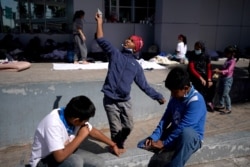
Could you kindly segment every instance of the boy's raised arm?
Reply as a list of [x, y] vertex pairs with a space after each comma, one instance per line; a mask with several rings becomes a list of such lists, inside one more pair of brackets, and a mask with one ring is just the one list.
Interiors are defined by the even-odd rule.
[[97, 13], [95, 17], [95, 18], [97, 22], [97, 31], [96, 29], [97, 38], [102, 38], [104, 36], [103, 31], [103, 26], [102, 28], [103, 21], [102, 16]]

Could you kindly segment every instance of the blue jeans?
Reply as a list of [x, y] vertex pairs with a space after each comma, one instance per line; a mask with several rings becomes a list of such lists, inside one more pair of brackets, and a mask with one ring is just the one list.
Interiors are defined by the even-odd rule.
[[165, 150], [161, 152], [154, 154], [150, 161], [148, 165], [148, 167], [184, 167], [185, 164], [194, 152], [195, 153], [200, 147], [201, 149], [201, 142], [196, 131], [195, 131], [191, 128], [187, 127], [189, 128], [184, 128], [183, 131], [173, 144], [175, 146], [170, 150]]
[[233, 83], [233, 77], [223, 77], [225, 78], [220, 78], [218, 88], [219, 102], [220, 106], [225, 106], [226, 110], [230, 110], [231, 112], [231, 99], [229, 94]]

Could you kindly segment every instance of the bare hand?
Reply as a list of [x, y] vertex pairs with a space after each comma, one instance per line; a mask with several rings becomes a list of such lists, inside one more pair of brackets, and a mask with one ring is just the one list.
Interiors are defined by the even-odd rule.
[[97, 13], [96, 12], [95, 19], [97, 22], [98, 23], [102, 24], [103, 20], [101, 16]]
[[162, 141], [160, 140], [159, 140], [155, 142], [153, 140], [152, 145], [153, 148], [162, 149], [164, 146]]
[[152, 139], [147, 139], [145, 142], [145, 149], [149, 149], [151, 147], [152, 143]]
[[83, 126], [79, 129], [79, 130], [77, 134], [77, 136], [88, 136], [89, 134], [89, 130], [87, 125]]
[[206, 80], [204, 80], [201, 76], [200, 79], [203, 86], [207, 85], [206, 84]]
[[208, 88], [210, 88], [213, 84], [213, 82], [212, 81], [208, 81]]
[[122, 152], [121, 151], [117, 146], [118, 145], [113, 146], [112, 148], [115, 155], [120, 156], [120, 155]]
[[166, 99], [164, 97], [163, 99], [159, 99], [158, 101], [160, 105], [164, 104], [166, 101]]
[[212, 71], [218, 74], [221, 73], [219, 72], [221, 71], [217, 68]]

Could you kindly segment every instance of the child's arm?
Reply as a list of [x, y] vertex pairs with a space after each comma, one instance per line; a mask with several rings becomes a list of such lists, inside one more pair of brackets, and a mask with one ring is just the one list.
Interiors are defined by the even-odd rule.
[[56, 161], [60, 163], [61, 162], [63, 161], [75, 151], [86, 137], [89, 135], [89, 131], [87, 126], [84, 126], [80, 128], [77, 135], [71, 142], [66, 145], [64, 149], [58, 150], [57, 150], [52, 153]]
[[78, 31], [82, 40], [85, 41], [86, 39], [86, 37], [81, 29], [78, 29]]
[[225, 75], [232, 74], [235, 67], [236, 62], [234, 58], [232, 61], [231, 59], [229, 66], [226, 67], [228, 68], [220, 70], [217, 68], [213, 70], [215, 73]]
[[102, 142], [108, 145], [113, 149], [114, 153], [118, 156], [120, 155], [120, 151], [116, 144], [117, 143], [115, 143], [110, 139], [106, 136], [100, 131], [97, 129], [93, 127], [91, 131], [90, 132], [90, 136], [97, 140]]
[[103, 24], [103, 21], [102, 16], [101, 16], [97, 13], [95, 17], [95, 18], [97, 22], [97, 31], [96, 29], [97, 33], [96, 31], [97, 35], [97, 38], [102, 38], [104, 36], [102, 24]]

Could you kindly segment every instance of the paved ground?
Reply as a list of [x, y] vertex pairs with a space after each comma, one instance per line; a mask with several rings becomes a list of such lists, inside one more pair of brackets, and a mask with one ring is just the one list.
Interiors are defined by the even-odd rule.
[[[20, 73], [0, 72], [0, 83], [5, 84], [35, 82], [39, 82], [56, 81], [60, 80], [63, 76], [68, 75], [64, 80], [72, 80], [78, 77], [77, 81], [85, 80], [103, 80], [105, 76], [106, 72], [105, 70], [91, 71], [60, 71], [53, 71], [52, 74], [48, 75], [45, 73], [51, 71], [52, 65], [47, 63], [43, 64], [36, 64], [31, 66], [37, 66], [31, 70], [27, 70]], [[250, 102], [243, 102], [241, 103], [233, 104], [232, 109], [232, 113], [228, 115], [221, 115], [217, 112], [211, 113], [209, 112], [207, 117], [205, 138], [213, 135], [233, 132], [240, 131], [250, 131]], [[30, 144], [22, 146], [15, 146], [7, 148], [0, 148], [0, 167], [18, 167], [16, 166], [27, 164], [29, 158], [30, 152]], [[144, 138], [150, 134], [157, 124], [160, 118], [157, 117], [152, 119], [138, 122], [135, 122], [135, 127], [132, 133], [129, 137], [126, 143], [126, 148], [132, 148], [136, 147], [138, 140]], [[231, 167], [246, 167], [250, 166], [250, 150], [248, 155], [241, 157], [228, 157], [228, 159], [217, 161], [211, 162], [204, 164], [191, 165], [188, 167], [222, 167], [226, 166]], [[91, 151], [101, 153], [107, 151], [104, 145], [98, 142], [89, 139], [81, 146]], [[147, 78], [149, 78], [151, 83], [155, 82], [156, 83], [162, 82], [165, 79], [166, 75], [165, 71], [161, 72], [154, 70], [145, 72]], [[248, 60], [242, 60], [238, 67], [246, 68], [248, 64]], [[109, 129], [101, 129], [105, 134], [109, 136]]]
[[[217, 134], [228, 133], [238, 131], [250, 131], [250, 102], [243, 103], [233, 104], [232, 113], [228, 115], [221, 115], [217, 112], [211, 114], [209, 111], [206, 124], [206, 130], [205, 137], [212, 136]], [[1, 149], [0, 152], [0, 167], [15, 167], [22, 164], [27, 164], [30, 153], [30, 144], [23, 146], [14, 146], [9, 148]], [[135, 127], [132, 133], [129, 137], [126, 143], [126, 148], [134, 148], [139, 140], [144, 138], [150, 134], [157, 124], [160, 118], [156, 118], [152, 119], [138, 122], [135, 123]], [[236, 157], [230, 158], [223, 160], [218, 161], [210, 162], [206, 164], [190, 165], [190, 167], [221, 167], [225, 166], [230, 167], [246, 167], [250, 166], [250, 150], [249, 152], [249, 156], [243, 157]], [[107, 151], [104, 144], [89, 139], [81, 146], [90, 151], [98, 153], [105, 152]], [[109, 136], [109, 133], [108, 129], [101, 129], [105, 134]]]

